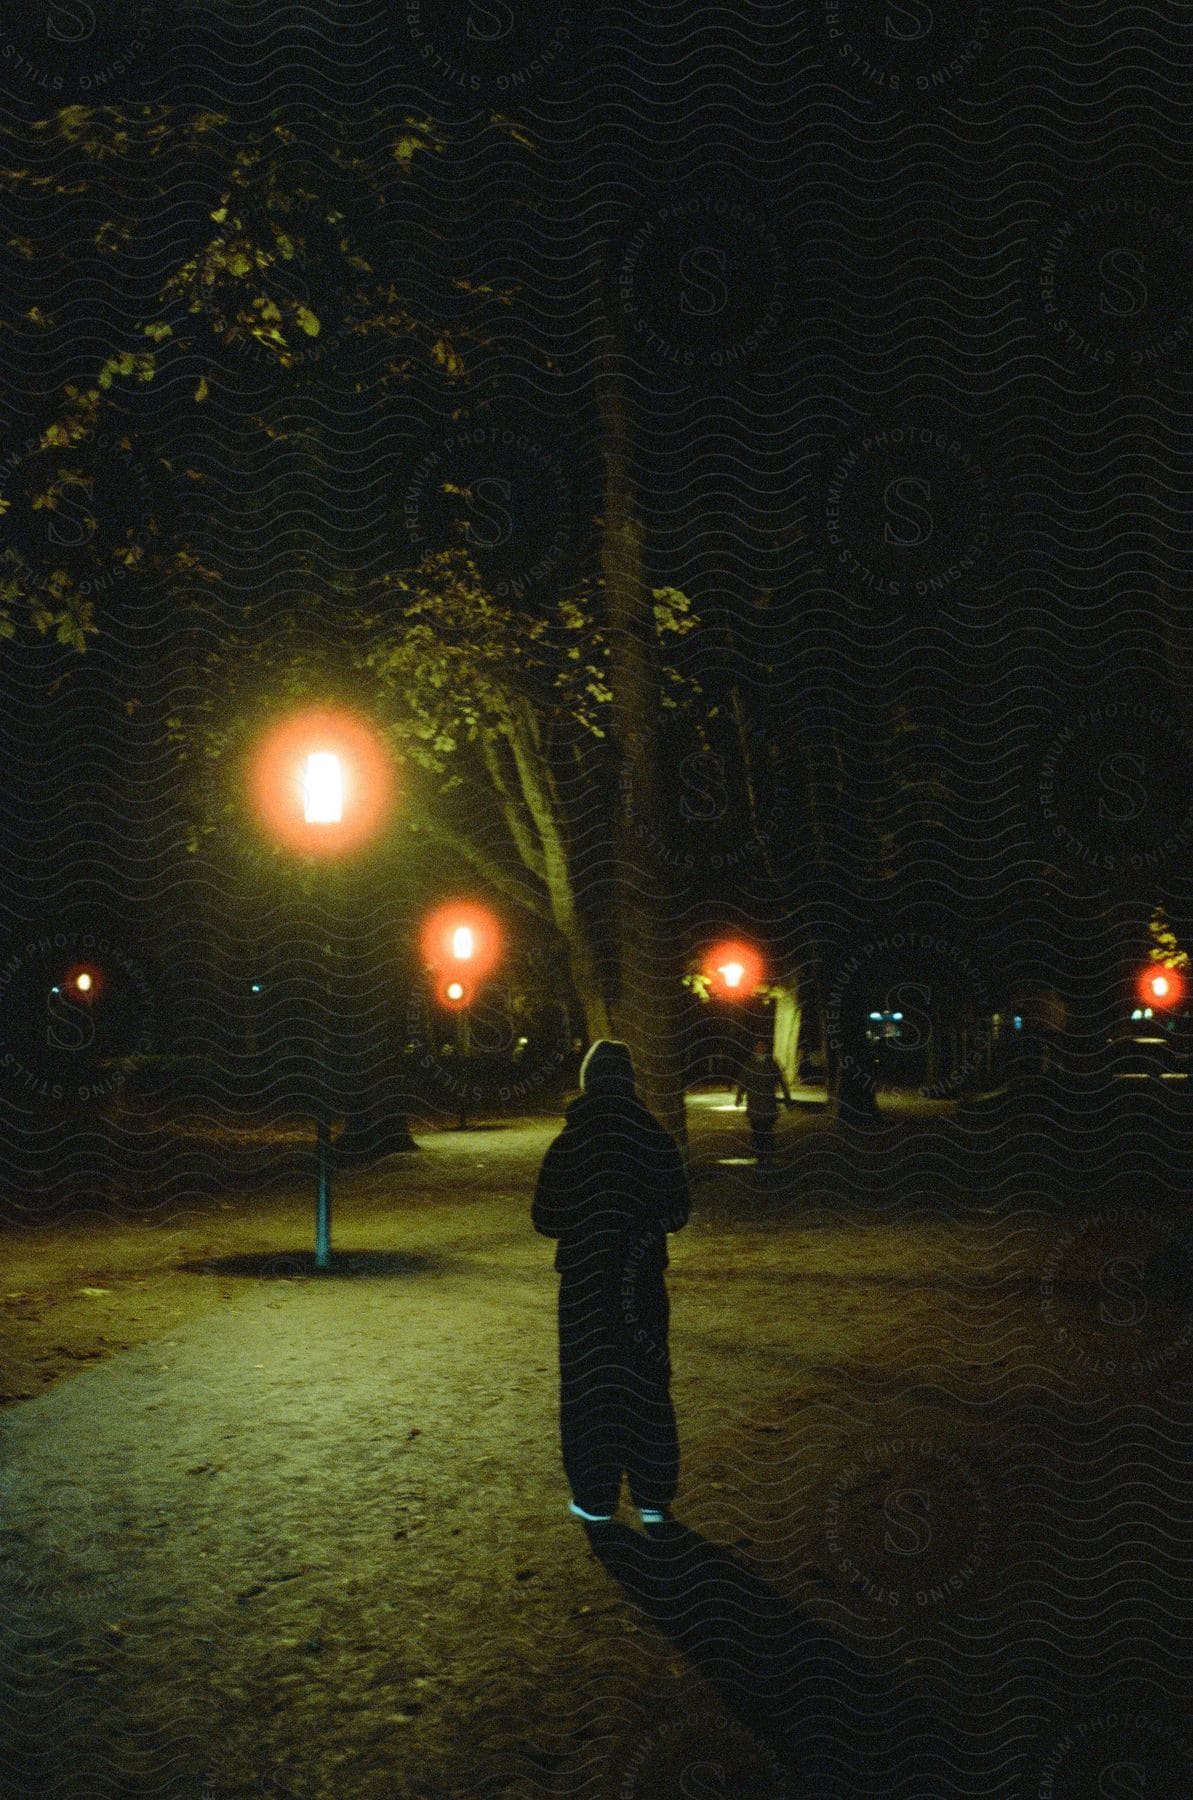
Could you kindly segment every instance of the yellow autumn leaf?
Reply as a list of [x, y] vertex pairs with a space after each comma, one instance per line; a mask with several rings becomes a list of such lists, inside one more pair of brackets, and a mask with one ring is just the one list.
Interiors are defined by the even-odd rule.
[[515, 121], [503, 115], [493, 114], [491, 118], [491, 123], [498, 128], [503, 130], [516, 142], [532, 150], [536, 148], [535, 141], [524, 132]]
[[246, 276], [251, 270], [253, 265], [251, 259], [242, 252], [236, 252], [226, 258], [226, 266], [232, 274], [239, 276]]
[[207, 380], [204, 376], [200, 378], [193, 397], [196, 402], [202, 402], [207, 398], [209, 390]]
[[296, 320], [305, 334], [311, 337], [319, 335], [321, 328], [320, 320], [310, 309], [303, 305], [299, 305], [296, 309]]
[[456, 374], [461, 373], [463, 369], [462, 361], [454, 349], [446, 339], [440, 338], [432, 346], [432, 355], [435, 361], [447, 369], [449, 373]]
[[282, 233], [275, 233], [275, 239], [278, 249], [286, 260], [292, 259], [295, 253], [293, 241], [286, 235]]
[[160, 342], [172, 335], [172, 328], [169, 324], [162, 322], [155, 322], [144, 327], [144, 333], [156, 342]]
[[213, 222], [220, 224], [225, 223], [227, 218], [227, 206], [222, 206], [212, 211], [209, 215]]

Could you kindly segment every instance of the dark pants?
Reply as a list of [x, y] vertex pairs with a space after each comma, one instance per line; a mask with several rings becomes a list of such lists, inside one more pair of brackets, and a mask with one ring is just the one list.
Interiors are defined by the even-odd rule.
[[752, 1138], [752, 1150], [754, 1155], [759, 1158], [773, 1154], [774, 1148], [774, 1133], [778, 1113], [764, 1113], [750, 1112], [748, 1117]]
[[591, 1513], [612, 1513], [617, 1507], [623, 1473], [636, 1506], [667, 1506], [674, 1500], [678, 1482], [679, 1452], [675, 1411], [669, 1394], [668, 1303], [661, 1273], [654, 1280], [636, 1285], [630, 1301], [623, 1303], [619, 1292], [588, 1281], [561, 1281], [559, 1308], [561, 1376], [560, 1397], [561, 1444], [564, 1468], [575, 1503]]

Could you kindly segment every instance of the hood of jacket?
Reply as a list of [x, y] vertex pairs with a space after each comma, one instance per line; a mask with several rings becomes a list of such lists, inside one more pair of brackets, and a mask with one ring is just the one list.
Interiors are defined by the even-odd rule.
[[594, 1125], [620, 1115], [639, 1124], [648, 1124], [658, 1130], [658, 1122], [634, 1091], [604, 1090], [591, 1093], [582, 1093], [564, 1107], [564, 1116], [567, 1124], [582, 1127], [590, 1124]]

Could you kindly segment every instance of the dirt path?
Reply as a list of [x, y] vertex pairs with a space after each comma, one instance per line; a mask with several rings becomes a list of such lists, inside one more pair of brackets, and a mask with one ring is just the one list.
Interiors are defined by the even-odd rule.
[[[0, 1435], [5, 1791], [33, 1795], [523, 1796], [808, 1795], [1090, 1795], [1124, 1758], [1163, 1794], [1193, 1791], [1193, 1741], [1178, 1699], [1189, 1638], [1190, 1574], [1177, 1524], [1191, 1497], [1187, 1362], [1159, 1357], [1181, 1338], [1180, 1310], [1157, 1306], [1146, 1325], [1160, 1375], [1093, 1375], [1039, 1301], [1048, 1279], [1089, 1341], [1102, 1329], [1077, 1250], [1050, 1276], [1060, 1223], [1039, 1203], [909, 1208], [900, 1193], [918, 1164], [886, 1149], [885, 1198], [860, 1204], [866, 1168], [812, 1130], [774, 1177], [720, 1161], [735, 1123], [709, 1113], [694, 1121], [703, 1174], [692, 1226], [672, 1242], [673, 1348], [685, 1467], [678, 1512], [690, 1530], [661, 1546], [622, 1526], [595, 1553], [569, 1518], [555, 1435], [554, 1283], [548, 1246], [527, 1230], [528, 1181], [554, 1125], [542, 1122], [430, 1140], [424, 1153], [339, 1180], [334, 1274], [308, 1276], [309, 1199], [296, 1193], [162, 1227], [95, 1228], [84, 1266], [123, 1339], [134, 1304], [146, 1336], [4, 1414]], [[1130, 1743], [1106, 1723], [1109, 1691], [1131, 1705]], [[963, 1193], [962, 1156], [944, 1151], [936, 1175]]]

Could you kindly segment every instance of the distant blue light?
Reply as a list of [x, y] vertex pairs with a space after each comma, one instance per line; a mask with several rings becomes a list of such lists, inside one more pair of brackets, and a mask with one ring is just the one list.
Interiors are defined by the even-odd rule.
[[875, 1021], [880, 1021], [883, 1016], [881, 1012], [876, 1011], [872, 1011], [869, 1015], [870, 1020]]
[[897, 1022], [901, 1022], [903, 1018], [902, 1012], [895, 1012], [890, 1015], [892, 1019]]
[[262, 992], [261, 984], [253, 982], [251, 990], [254, 994]]
[[53, 986], [51, 989], [51, 993], [56, 995], [60, 993], [60, 988], [57, 986]]
[[1017, 1030], [1022, 1029], [1023, 1023], [1022, 1015], [1014, 1015], [1012, 1020], [1013, 1028]]

